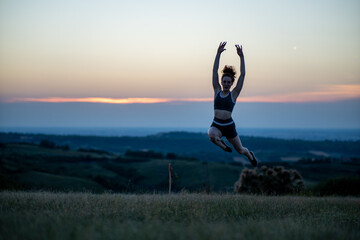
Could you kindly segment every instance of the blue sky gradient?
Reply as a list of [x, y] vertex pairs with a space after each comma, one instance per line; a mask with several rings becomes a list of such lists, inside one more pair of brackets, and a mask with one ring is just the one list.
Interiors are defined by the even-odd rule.
[[[203, 127], [209, 125], [213, 116], [212, 102], [213, 92], [211, 81], [213, 63], [218, 45], [222, 41], [228, 41], [227, 49], [221, 56], [220, 71], [225, 64], [234, 66], [238, 72], [240, 62], [235, 50], [234, 43], [243, 45], [246, 67], [246, 76], [244, 86], [233, 115], [238, 125], [243, 127], [346, 128], [360, 128], [360, 0], [347, 0], [289, 1], [285, 0], [225, 1], [122, 1], [68, 0], [58, 1], [36, 0], [1, 0], [0, 8], [0, 126], [74, 126]], [[67, 99], [95, 98], [111, 99], [142, 98], [157, 99], [185, 99], [182, 103], [133, 104], [69, 103], [50, 103], [50, 98]], [[199, 99], [206, 102], [185, 102], [190, 99]], [[39, 103], [28, 100], [29, 98], [45, 102]]]

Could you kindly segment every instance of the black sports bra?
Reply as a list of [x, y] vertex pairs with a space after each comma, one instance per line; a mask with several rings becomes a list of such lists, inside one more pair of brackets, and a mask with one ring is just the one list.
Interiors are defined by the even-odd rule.
[[235, 105], [235, 103], [232, 98], [232, 92], [228, 93], [227, 96], [223, 97], [221, 95], [222, 91], [219, 91], [217, 95], [215, 96], [214, 103], [214, 109], [217, 110], [224, 110], [232, 112]]

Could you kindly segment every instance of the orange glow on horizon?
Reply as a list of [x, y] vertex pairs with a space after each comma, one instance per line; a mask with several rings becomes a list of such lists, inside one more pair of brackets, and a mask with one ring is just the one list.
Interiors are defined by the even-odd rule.
[[238, 99], [242, 102], [282, 102], [287, 103], [294, 102], [298, 103], [305, 102], [330, 102], [342, 100], [355, 99], [360, 98], [360, 84], [354, 84], [352, 85], [341, 85], [323, 86], [321, 90], [314, 91], [310, 92], [303, 92], [287, 94], [281, 94], [266, 96], [262, 96], [246, 97]]
[[188, 98], [184, 99], [168, 98], [70, 98], [54, 97], [49, 98], [16, 98], [8, 100], [7, 102], [38, 102], [57, 103], [76, 102], [93, 103], [97, 103], [120, 104], [132, 104], [136, 103], [145, 104], [157, 103], [176, 102], [209, 102], [213, 100], [208, 98]]
[[264, 96], [246, 97], [240, 98], [236, 101], [241, 102], [246, 102], [250, 103], [253, 102], [260, 103], [300, 103], [321, 102], [331, 102], [345, 100], [354, 99], [356, 99], [352, 97], [342, 98], [336, 98], [329, 96], [320, 96], [316, 94], [318, 93], [313, 92], [315, 93], [306, 93], [294, 94], [282, 95]]
[[44, 102], [55, 103], [76, 102], [97, 103], [121, 104], [144, 103], [142, 104], [156, 103], [169, 102], [170, 99], [162, 98], [98, 98], [100, 97], [94, 98], [67, 98], [57, 97], [54, 97], [50, 98], [19, 98], [13, 99], [7, 102]]
[[[325, 102], [329, 102], [341, 100], [354, 99], [360, 98], [360, 84], [358, 85], [342, 85], [324, 86], [322, 90], [310, 92], [303, 92], [287, 94], [281, 94], [266, 96], [239, 97], [237, 101], [244, 102], [252, 102], [275, 103], [284, 103]], [[73, 98], [52, 97], [48, 98], [17, 98], [11, 99], [5, 102], [36, 102], [59, 103], [72, 102], [95, 103], [122, 104], [148, 104], [161, 103], [184, 102], [212, 102], [214, 98], [102, 98], [98, 97], [80, 98]]]

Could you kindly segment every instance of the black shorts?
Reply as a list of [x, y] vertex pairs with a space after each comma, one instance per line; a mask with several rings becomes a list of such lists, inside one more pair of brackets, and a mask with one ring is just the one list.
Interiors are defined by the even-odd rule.
[[236, 137], [238, 135], [237, 133], [235, 124], [232, 118], [231, 118], [224, 120], [216, 118], [214, 118], [213, 122], [211, 125], [211, 127], [215, 127], [221, 131], [222, 135], [229, 139]]

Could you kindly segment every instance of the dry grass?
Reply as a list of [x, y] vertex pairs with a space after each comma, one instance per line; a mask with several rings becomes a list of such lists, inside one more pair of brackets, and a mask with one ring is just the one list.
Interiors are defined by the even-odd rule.
[[172, 195], [150, 194], [135, 195], [119, 194], [65, 193], [37, 192], [6, 192], [0, 192], [0, 239], [173, 239], [321, 239], [360, 239], [360, 198], [352, 198], [328, 197], [322, 198], [287, 196], [276, 197], [226, 194], [222, 195], [188, 194], [176, 194]]

